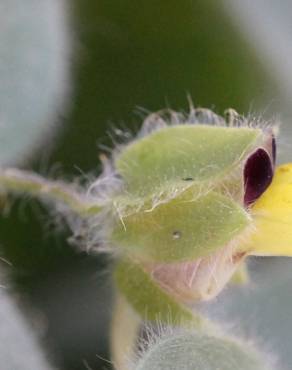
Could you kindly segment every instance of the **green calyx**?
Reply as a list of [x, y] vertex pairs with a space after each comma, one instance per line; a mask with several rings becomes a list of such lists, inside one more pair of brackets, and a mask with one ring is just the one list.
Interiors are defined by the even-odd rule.
[[247, 127], [233, 127], [215, 126], [203, 124], [185, 124], [181, 125], [171, 126], [161, 129], [133, 142], [124, 148], [115, 161], [115, 167], [124, 180], [127, 192], [143, 197], [155, 193], [158, 189], [163, 191], [165, 186], [183, 181], [192, 181], [198, 183], [214, 183], [220, 181], [232, 173], [238, 165], [255, 146], [261, 134], [261, 130]]
[[116, 215], [113, 230], [110, 237], [110, 242], [141, 261], [174, 262], [188, 261], [207, 256], [225, 246], [243, 233], [250, 223], [250, 217], [243, 205], [244, 186], [243, 181], [243, 169], [246, 158], [264, 142], [263, 130], [246, 126], [238, 127], [218, 126], [203, 124], [182, 124], [164, 127], [130, 143], [114, 158], [115, 168], [124, 181], [124, 192], [114, 200], [114, 214]]
[[148, 261], [159, 261], [164, 262], [187, 261], [206, 256], [227, 244], [246, 228], [250, 221], [249, 216], [243, 208], [229, 197], [214, 191], [208, 191], [204, 194], [197, 187], [191, 187], [183, 192], [178, 196], [161, 203], [152, 209], [147, 209], [147, 205], [125, 216], [120, 215], [121, 219], [117, 219], [111, 238], [112, 243], [123, 249], [130, 255]]
[[117, 286], [136, 312], [145, 320], [157, 322], [166, 322], [179, 325], [185, 323], [192, 323], [195, 327], [200, 327], [207, 324], [207, 321], [200, 316], [195, 314], [190, 310], [184, 306], [180, 305], [177, 301], [160, 288], [147, 272], [144, 271], [141, 265], [134, 263], [129, 260], [124, 260], [119, 262], [116, 268], [114, 276]]

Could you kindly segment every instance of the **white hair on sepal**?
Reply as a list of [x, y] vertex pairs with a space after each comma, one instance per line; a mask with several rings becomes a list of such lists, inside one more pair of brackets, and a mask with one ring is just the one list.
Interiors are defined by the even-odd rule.
[[153, 113], [149, 115], [145, 118], [141, 127], [138, 133], [138, 138], [146, 136], [154, 132], [164, 128], [168, 126], [167, 122], [165, 120], [158, 111], [157, 113]]
[[[52, 211], [55, 217], [62, 218], [62, 223], [66, 225], [72, 230], [73, 234], [68, 240], [71, 245], [75, 246], [80, 250], [88, 252], [106, 252], [112, 254], [117, 252], [114, 248], [108, 245], [108, 240], [112, 230], [114, 220], [111, 207], [113, 198], [115, 194], [120, 192], [123, 185], [122, 180], [115, 171], [112, 165], [112, 161], [104, 155], [100, 156], [103, 168], [102, 172], [96, 179], [92, 176], [86, 178], [87, 185], [83, 185], [83, 190], [86, 200], [93, 205], [96, 204], [102, 205], [102, 210], [96, 214], [81, 217], [73, 212], [65, 205], [61, 203], [56, 204]], [[80, 189], [80, 184], [76, 185]]]
[[106, 253], [112, 255], [117, 255], [119, 251], [108, 243], [108, 239], [112, 229], [112, 218], [110, 214], [109, 216], [109, 211], [105, 209], [95, 216], [91, 216], [87, 218], [83, 219], [72, 214], [66, 216], [66, 222], [69, 227], [73, 232], [73, 234], [68, 240], [69, 243], [77, 248], [84, 251], [88, 253]]
[[180, 112], [175, 111], [171, 109], [164, 109], [150, 114], [145, 118], [141, 128], [137, 136], [139, 138], [146, 136], [165, 127], [186, 124], [199, 124], [222, 125], [226, 125], [223, 117], [220, 116], [208, 109], [202, 108], [195, 108], [191, 106], [188, 113]]
[[93, 181], [89, 185], [86, 193], [87, 197], [91, 200], [97, 200], [101, 204], [106, 204], [111, 200], [113, 195], [121, 191], [123, 185], [123, 181], [119, 174], [115, 170], [113, 166], [113, 161], [104, 155], [100, 155], [100, 159], [102, 164], [102, 171], [100, 175]]
[[197, 108], [191, 107], [190, 110], [189, 114], [185, 117], [185, 123], [206, 124], [218, 126], [226, 126], [226, 124], [224, 118], [215, 113], [211, 110], [206, 108]]
[[249, 122], [256, 128], [262, 128], [263, 130], [268, 129], [274, 129], [276, 134], [278, 133], [279, 126], [281, 125], [281, 121], [279, 116], [278, 114], [274, 114], [268, 118], [267, 117], [266, 110], [261, 111], [259, 112], [255, 112], [251, 110], [245, 116], [248, 121]]
[[189, 108], [187, 112], [173, 110], [169, 108], [163, 109], [159, 111], [151, 113], [149, 111], [140, 109], [142, 113], [139, 115], [145, 118], [141, 126], [141, 127], [136, 134], [128, 130], [124, 131], [119, 128], [112, 128], [110, 136], [115, 147], [110, 151], [111, 163], [114, 170], [115, 160], [128, 145], [153, 133], [172, 126], [195, 124], [201, 124], [225, 127], [244, 127], [257, 128], [268, 134], [272, 133], [275, 137], [277, 134], [279, 125], [278, 120], [267, 120], [255, 114], [249, 113], [246, 117], [237, 113], [234, 109], [228, 109], [225, 111], [223, 116], [221, 116], [209, 109], [205, 108], [195, 108], [190, 98], [189, 99]]
[[274, 129], [278, 126], [278, 122], [274, 120], [270, 120], [268, 121], [251, 113], [246, 117], [237, 113], [234, 109], [227, 109], [224, 113], [224, 117], [217, 114], [210, 109], [204, 108], [194, 108], [193, 104], [190, 101], [189, 112], [180, 112], [170, 109], [165, 109], [152, 113], [148, 114], [145, 118], [140, 130], [134, 140], [149, 135], [154, 132], [170, 126], [189, 124], [204, 124], [227, 127], [245, 127], [258, 128], [263, 130]]
[[126, 146], [136, 138], [136, 134], [138, 130], [130, 129], [129, 128], [126, 124], [121, 124], [120, 122], [119, 127], [117, 124], [111, 123], [108, 128], [106, 132], [107, 137], [109, 138], [111, 142], [111, 146], [106, 145], [101, 142], [98, 144], [98, 148], [104, 152], [106, 152], [109, 156], [113, 158], [116, 151], [119, 152], [123, 149], [122, 148]]
[[234, 127], [248, 127], [256, 129], [260, 129], [264, 132], [268, 131], [273, 133], [275, 136], [278, 134], [278, 130], [280, 125], [280, 121], [276, 116], [271, 119], [266, 119], [263, 114], [249, 112], [246, 116], [238, 114], [237, 110], [230, 108], [224, 111], [224, 115], [227, 126]]

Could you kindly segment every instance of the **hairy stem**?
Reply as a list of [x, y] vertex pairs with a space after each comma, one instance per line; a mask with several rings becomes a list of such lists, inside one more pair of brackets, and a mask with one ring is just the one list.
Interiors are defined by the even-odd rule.
[[51, 181], [30, 172], [16, 169], [9, 169], [0, 169], [0, 189], [4, 192], [29, 195], [55, 203], [61, 203], [63, 204], [73, 211], [82, 216], [88, 216], [97, 213], [102, 209], [101, 205], [97, 204], [94, 200], [90, 199], [78, 192], [71, 186], [65, 183], [58, 181]]
[[142, 320], [134, 311], [123, 296], [118, 292], [117, 292], [116, 296], [111, 328], [111, 356], [115, 369], [120, 370], [129, 370], [128, 365], [132, 358], [135, 350], [135, 345], [138, 338], [139, 330]]

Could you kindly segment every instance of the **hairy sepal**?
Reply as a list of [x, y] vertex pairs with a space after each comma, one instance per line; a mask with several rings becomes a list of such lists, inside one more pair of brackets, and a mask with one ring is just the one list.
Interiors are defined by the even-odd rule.
[[228, 244], [245, 231], [251, 221], [247, 211], [228, 196], [215, 191], [203, 192], [193, 185], [177, 196], [159, 203], [154, 207], [147, 203], [135, 209], [131, 198], [129, 209], [125, 206], [126, 202], [124, 197], [111, 237], [111, 242], [129, 254], [145, 261], [169, 262], [188, 261], [207, 256]]
[[115, 158], [115, 168], [125, 181], [126, 187], [129, 192], [143, 196], [155, 193], [169, 183], [180, 181], [208, 182], [220, 181], [233, 172], [235, 167], [250, 153], [260, 139], [262, 130], [248, 127], [230, 127], [214, 126], [203, 124], [182, 124], [184, 125], [168, 126], [154, 132], [143, 138], [134, 141], [123, 149]]

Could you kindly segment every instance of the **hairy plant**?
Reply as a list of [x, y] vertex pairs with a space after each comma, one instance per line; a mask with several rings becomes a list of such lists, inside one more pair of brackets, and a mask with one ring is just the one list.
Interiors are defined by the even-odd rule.
[[[117, 293], [111, 336], [113, 361], [118, 370], [127, 369], [134, 353], [141, 326], [146, 322], [166, 324], [176, 327], [196, 327], [195, 337], [199, 347], [194, 346], [193, 359], [199, 356], [201, 339], [206, 348], [224, 348], [222, 352], [218, 351], [218, 362], [227, 350], [239, 359], [247, 353], [245, 349], [226, 338], [218, 327], [194, 309], [194, 303], [213, 300], [231, 280], [243, 281], [245, 276], [245, 259], [251, 255], [291, 255], [292, 234], [290, 228], [292, 214], [289, 205], [292, 200], [291, 182], [292, 176], [292, 165], [288, 164], [275, 168], [277, 126], [252, 118], [245, 118], [228, 109], [225, 119], [206, 109], [191, 108], [188, 115], [168, 111], [150, 115], [136, 136], [127, 142], [117, 145], [110, 158], [101, 157], [105, 168], [100, 177], [83, 186], [45, 179], [35, 174], [5, 167], [0, 170], [0, 186], [3, 193], [12, 193], [36, 196], [54, 208], [54, 212], [60, 212], [72, 230], [72, 241], [89, 250], [111, 253], [115, 259], [114, 276]], [[261, 369], [253, 356], [247, 355], [246, 361], [241, 362], [242, 369]], [[188, 369], [209, 369], [213, 362], [206, 357], [200, 366], [190, 363]], [[138, 369], [149, 369], [143, 363]], [[223, 362], [220, 368], [229, 369]], [[162, 344], [161, 351], [169, 351]], [[165, 362], [165, 369], [172, 368]]]
[[148, 339], [144, 347], [141, 343], [139, 353], [136, 360], [132, 365], [134, 370], [175, 370], [179, 369], [184, 370], [212, 370], [216, 369], [235, 370], [266, 370], [270, 368], [268, 363], [271, 359], [263, 358], [251, 344], [243, 343], [236, 339], [226, 336], [211, 335], [189, 329], [168, 329], [159, 330], [161, 332], [148, 334]]

